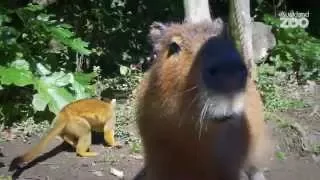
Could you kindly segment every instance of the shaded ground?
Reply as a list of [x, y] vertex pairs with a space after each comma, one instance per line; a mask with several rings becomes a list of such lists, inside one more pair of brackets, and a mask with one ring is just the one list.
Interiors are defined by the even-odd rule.
[[[110, 174], [110, 168], [112, 167], [125, 172], [125, 179], [132, 177], [141, 166], [142, 160], [136, 159], [135, 155], [129, 156], [130, 150], [127, 146], [121, 149], [112, 149], [107, 147], [103, 147], [103, 145], [94, 145], [92, 150], [99, 152], [99, 156], [92, 158], [82, 158], [76, 157], [75, 153], [66, 145], [63, 146], [69, 151], [64, 151], [46, 160], [41, 162], [30, 168], [24, 171], [18, 179], [35, 179], [42, 180], [46, 179], [55, 180], [61, 180], [66, 179], [70, 180], [105, 179], [113, 180], [118, 178]], [[30, 148], [30, 144], [26, 144], [20, 141], [14, 141], [16, 142], [3, 144], [5, 157], [1, 160], [6, 164], [6, 168], [1, 168], [0, 174], [7, 175], [7, 167], [14, 156], [20, 154], [28, 148]], [[60, 140], [55, 140], [48, 149], [52, 149], [60, 144]], [[31, 142], [37, 142], [38, 138], [34, 137]]]
[[[266, 174], [269, 180], [320, 180], [320, 157], [316, 155], [320, 152], [320, 116], [309, 116], [313, 108], [305, 108], [307, 109], [294, 110], [268, 115], [267, 121], [270, 126], [277, 141], [277, 149], [274, 157], [271, 161], [271, 166], [266, 169]], [[93, 146], [94, 151], [101, 153], [96, 158], [78, 158], [73, 151], [68, 148], [60, 153], [47, 159], [24, 171], [18, 179], [59, 180], [81, 180], [94, 179], [113, 180], [120, 179], [110, 173], [110, 167], [124, 172], [124, 179], [131, 179], [143, 165], [142, 155], [134, 154], [131, 146], [127, 145], [120, 149], [113, 149], [105, 147], [99, 143]], [[4, 157], [0, 157], [0, 162], [3, 162], [3, 167], [0, 166], [0, 175], [4, 176], [9, 175], [7, 169], [13, 157], [20, 154], [30, 147], [31, 144], [25, 143], [20, 140], [13, 140], [15, 141], [2, 143], [1, 145]], [[60, 144], [60, 142], [57, 138], [50, 146], [48, 150]], [[37, 142], [39, 137], [31, 137], [31, 143]], [[136, 134], [135, 129], [127, 125], [126, 128]]]
[[266, 173], [270, 180], [316, 180], [320, 179], [320, 158], [319, 154], [320, 142], [320, 116], [308, 117], [312, 110], [311, 108], [298, 110], [290, 112], [276, 113], [276, 117], [268, 121], [268, 123], [273, 132], [273, 136], [275, 137], [277, 146], [274, 158], [271, 161], [271, 165]]

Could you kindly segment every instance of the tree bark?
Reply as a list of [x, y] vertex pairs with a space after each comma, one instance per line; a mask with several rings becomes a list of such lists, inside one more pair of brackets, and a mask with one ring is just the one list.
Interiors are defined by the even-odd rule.
[[206, 20], [211, 21], [210, 9], [208, 0], [184, 0], [184, 6], [185, 16], [185, 20], [189, 22], [195, 23]]
[[239, 44], [237, 44], [241, 54], [244, 60], [245, 61], [250, 72], [251, 77], [255, 80], [257, 80], [256, 69], [256, 65], [254, 61], [252, 42], [252, 22], [250, 14], [250, 1], [248, 0], [230, 0], [229, 3], [229, 23], [230, 31], [234, 40]]

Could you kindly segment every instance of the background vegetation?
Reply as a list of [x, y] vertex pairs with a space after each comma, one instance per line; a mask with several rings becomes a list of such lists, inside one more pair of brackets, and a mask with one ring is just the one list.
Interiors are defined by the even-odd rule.
[[[140, 66], [152, 52], [147, 40], [149, 25], [154, 21], [183, 21], [183, 6], [182, 1], [118, 0], [82, 0], [74, 1], [58, 0], [48, 6], [32, 5], [29, 0], [14, 1], [1, 1], [0, 6], [0, 123], [3, 127], [9, 127], [17, 123], [37, 123], [45, 121], [50, 121], [56, 112], [67, 103], [76, 99], [100, 95], [126, 99], [135, 87], [143, 72]], [[320, 14], [315, 10], [316, 6], [312, 3], [287, 1], [256, 0], [252, 2], [252, 14], [256, 21], [261, 21], [272, 26], [278, 43], [264, 62], [258, 66], [260, 78], [259, 85], [268, 110], [278, 110], [302, 104], [282, 96], [282, 87], [290, 83], [304, 84], [307, 80], [320, 81], [320, 75], [320, 20]], [[308, 29], [284, 29], [279, 27], [280, 23], [276, 13], [283, 11], [288, 12], [290, 10], [310, 13], [309, 19], [310, 23]], [[228, 11], [225, 0], [212, 0], [211, 3], [214, 15], [225, 17]]]

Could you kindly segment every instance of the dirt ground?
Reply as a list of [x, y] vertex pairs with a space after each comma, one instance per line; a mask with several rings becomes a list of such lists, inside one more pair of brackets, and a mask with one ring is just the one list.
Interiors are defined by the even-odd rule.
[[[267, 121], [276, 141], [277, 147], [274, 158], [270, 159], [271, 163], [266, 169], [265, 173], [268, 180], [320, 180], [320, 172], [320, 115], [309, 116], [313, 108], [305, 108], [303, 109], [297, 109], [286, 112], [280, 112], [268, 116]], [[100, 153], [96, 158], [81, 158], [76, 156], [73, 150], [66, 145], [57, 146], [62, 142], [57, 139], [48, 146], [48, 152], [51, 150], [51, 153], [46, 153], [39, 162], [21, 172], [14, 173], [16, 179], [41, 180], [83, 180], [92, 179], [115, 180], [120, 178], [111, 173], [111, 167], [124, 172], [124, 179], [132, 179], [133, 177], [143, 165], [143, 156], [133, 153], [129, 145], [124, 145], [121, 149], [105, 147], [97, 141], [93, 147], [93, 150]], [[38, 141], [39, 137], [35, 136], [31, 138], [29, 143], [25, 143], [20, 139], [9, 142], [5, 142], [1, 144], [3, 157], [0, 157], [0, 162], [2, 162], [2, 168], [0, 165], [0, 175], [4, 176], [13, 175], [8, 170], [8, 166], [13, 158], [27, 150], [34, 143]]]

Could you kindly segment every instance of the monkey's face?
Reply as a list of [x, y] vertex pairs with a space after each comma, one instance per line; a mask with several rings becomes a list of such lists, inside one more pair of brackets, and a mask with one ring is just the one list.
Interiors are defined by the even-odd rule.
[[156, 86], [163, 96], [168, 97], [168, 105], [172, 111], [177, 110], [174, 108], [178, 107], [180, 111], [188, 111], [188, 107], [198, 114], [201, 119], [219, 119], [236, 114], [242, 113], [244, 104], [244, 94], [248, 72], [246, 67], [239, 53], [231, 40], [223, 37], [222, 32], [223, 34], [221, 21], [217, 20], [213, 22], [194, 25], [190, 24], [174, 25], [153, 24], [150, 34], [151, 40], [153, 41], [154, 49], [158, 54], [151, 71], [157, 71], [163, 73], [156, 73], [158, 77], [153, 83], [161, 82]]

